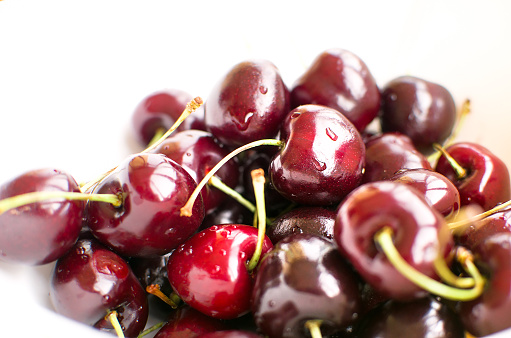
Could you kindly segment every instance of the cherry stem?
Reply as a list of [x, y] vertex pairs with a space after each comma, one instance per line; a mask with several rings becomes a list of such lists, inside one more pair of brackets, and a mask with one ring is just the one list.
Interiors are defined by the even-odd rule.
[[275, 139], [261, 139], [247, 144], [236, 149], [227, 155], [221, 160], [208, 172], [197, 186], [190, 196], [188, 200], [184, 206], [180, 210], [181, 216], [185, 216], [190, 217], [192, 214], [192, 210], [196, 199], [199, 195], [201, 190], [224, 164], [228, 161], [242, 152], [246, 150], [260, 146], [267, 145], [283, 147], [284, 143], [283, 141]]
[[180, 301], [179, 297], [175, 294], [171, 294], [170, 298], [162, 292], [159, 284], [152, 284], [146, 287], [146, 292], [147, 292], [159, 298], [170, 306], [174, 309], [177, 309], [179, 301]]
[[[188, 116], [196, 110], [203, 104], [203, 100], [198, 96], [191, 101], [187, 104], [184, 110], [176, 121], [159, 139], [154, 141], [152, 139], [149, 146], [140, 153], [145, 153], [149, 152], [153, 150], [163, 142], [171, 133], [175, 131]], [[96, 184], [101, 181], [111, 173], [117, 168], [117, 166], [104, 173], [95, 179], [88, 182], [82, 186], [82, 191], [86, 191]]]
[[457, 178], [458, 179], [462, 179], [466, 177], [467, 175], [467, 171], [447, 152], [445, 148], [440, 145], [436, 143], [432, 145], [434, 146], [433, 147], [443, 155], [449, 163], [454, 171], [455, 171]]
[[307, 320], [304, 325], [308, 329], [311, 336], [311, 338], [322, 338], [322, 334], [320, 329], [320, 325], [321, 325], [323, 321], [321, 320]]
[[154, 143], [158, 141], [162, 138], [166, 131], [166, 129], [161, 127], [155, 131], [155, 133], [150, 141], [149, 140], [148, 146], [150, 146], [154, 144]]
[[254, 214], [256, 211], [256, 206], [244, 197], [238, 192], [223, 182], [221, 179], [216, 176], [212, 176], [208, 183], [209, 185], [218, 189], [224, 193], [231, 197], [244, 206], [250, 211]]
[[[460, 277], [454, 274], [449, 267], [446, 262], [444, 258], [439, 254], [437, 258], [434, 262], [434, 267], [437, 274], [444, 282], [452, 286], [459, 288], [465, 288], [465, 289], [474, 287], [475, 283], [474, 278], [468, 277]], [[457, 260], [458, 259], [458, 255], [456, 255]]]
[[420, 272], [406, 262], [395, 247], [392, 237], [393, 233], [393, 229], [387, 226], [381, 229], [375, 234], [374, 239], [386, 256], [389, 261], [394, 267], [398, 271], [404, 276], [421, 288], [431, 293], [449, 300], [458, 301], [468, 301], [478, 298], [483, 292], [485, 281], [471, 260], [466, 257], [461, 257], [460, 262], [465, 270], [474, 280], [474, 287], [470, 289], [465, 289], [455, 288], [439, 282]]
[[464, 219], [460, 221], [452, 222], [448, 223], [449, 229], [454, 230], [458, 228], [466, 226], [484, 219], [490, 216], [511, 206], [511, 200], [508, 201], [498, 205], [491, 209], [476, 215], [467, 219]]
[[121, 194], [118, 195], [114, 194], [93, 194], [76, 192], [56, 191], [35, 191], [10, 197], [0, 200], [0, 214], [1, 214], [11, 209], [17, 208], [28, 204], [55, 199], [76, 200], [86, 200], [104, 202], [112, 204], [115, 208], [121, 206], [123, 199]]
[[140, 333], [137, 337], [138, 338], [140, 338], [146, 336], [146, 335], [159, 329], [166, 323], [164, 322], [160, 322], [148, 328]]
[[247, 266], [248, 271], [251, 271], [255, 269], [260, 260], [263, 245], [265, 237], [266, 227], [266, 220], [265, 199], [264, 194], [265, 178], [265, 174], [263, 169], [256, 169], [251, 171], [257, 210], [258, 228], [258, 238], [255, 251], [249, 262]]
[[115, 311], [111, 311], [107, 314], [106, 318], [112, 325], [118, 337], [119, 338], [125, 338], [122, 328], [120, 324], [117, 316], [117, 312], [114, 310]]

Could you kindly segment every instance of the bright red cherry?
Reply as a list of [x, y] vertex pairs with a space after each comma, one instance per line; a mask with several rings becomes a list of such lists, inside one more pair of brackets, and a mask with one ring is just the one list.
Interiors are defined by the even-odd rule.
[[272, 138], [276, 136], [285, 116], [289, 111], [289, 91], [284, 83], [278, 70], [271, 62], [264, 60], [252, 60], [239, 63], [230, 70], [212, 90], [205, 104], [205, 123], [209, 131], [224, 144], [230, 147], [237, 147], [256, 140], [266, 138]]
[[348, 51], [340, 49], [330, 49], [318, 55], [309, 68], [296, 82], [291, 91], [292, 108], [307, 104], [315, 104], [327, 106], [337, 110], [347, 117], [359, 131], [363, 131], [370, 122], [377, 116], [380, 106], [380, 93], [375, 80], [366, 65], [359, 57]]
[[[185, 303], [209, 316], [222, 319], [233, 319], [241, 316], [250, 310], [250, 300], [253, 284], [253, 275], [246, 267], [255, 251], [258, 235], [258, 229], [252, 226], [229, 224], [218, 226], [213, 226], [198, 233], [177, 248], [169, 257], [168, 268], [168, 275], [171, 285], [176, 293]], [[265, 236], [261, 256], [272, 249], [271, 241]]]
[[[66, 253], [75, 244], [81, 231], [84, 204], [81, 200], [70, 201], [59, 198], [29, 204], [13, 209], [8, 210], [0, 214], [0, 260], [31, 265], [40, 265], [54, 261]], [[62, 171], [51, 169], [41, 169], [25, 173], [0, 186], [0, 200], [27, 193], [49, 191], [72, 192], [80, 192], [80, 188], [74, 178]]]
[[106, 203], [88, 202], [86, 210], [87, 224], [94, 236], [123, 256], [154, 256], [167, 254], [197, 231], [204, 217], [204, 209], [202, 198], [195, 200], [193, 207], [193, 215], [189, 217], [180, 216], [180, 209], [186, 202], [196, 186], [196, 182], [180, 165], [162, 154], [145, 153], [131, 155], [113, 172], [101, 181], [94, 189], [94, 193], [108, 193], [123, 196], [123, 203], [119, 208]]

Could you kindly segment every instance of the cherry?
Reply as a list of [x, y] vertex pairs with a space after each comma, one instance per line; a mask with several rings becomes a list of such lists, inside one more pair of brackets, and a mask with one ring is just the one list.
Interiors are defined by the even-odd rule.
[[51, 279], [50, 290], [50, 297], [54, 307], [57, 312], [68, 317], [103, 330], [112, 331], [112, 327], [105, 318], [109, 312], [115, 311], [119, 322], [126, 337], [136, 337], [145, 327], [148, 316], [147, 298], [144, 290], [127, 263], [119, 256], [94, 240], [79, 240], [67, 254], [57, 260]]
[[363, 182], [373, 182], [389, 179], [401, 170], [422, 168], [420, 169], [432, 169], [428, 159], [416, 149], [409, 137], [400, 133], [383, 133], [370, 138], [366, 142], [365, 172], [363, 178]]
[[[144, 146], [149, 144], [154, 139], [160, 136], [172, 126], [179, 117], [193, 97], [186, 92], [176, 89], [168, 89], [155, 92], [146, 97], [137, 105], [132, 116], [132, 126], [137, 140]], [[198, 129], [205, 130], [203, 118], [203, 111], [190, 115], [178, 129], [179, 130]]]
[[[258, 238], [258, 229], [252, 226], [246, 225], [227, 224], [208, 228], [196, 234], [176, 249], [170, 256], [167, 268], [170, 283], [176, 293], [185, 303], [209, 316], [222, 319], [230, 319], [238, 317], [249, 311], [250, 302], [253, 280], [251, 273], [247, 268], [248, 263], [255, 251]], [[273, 248], [271, 242], [265, 235], [261, 256]]]
[[312, 205], [331, 205], [339, 203], [349, 192], [359, 185], [361, 180], [364, 166], [365, 150], [364, 144], [360, 135], [354, 126], [342, 114], [335, 110], [327, 107], [315, 105], [304, 105], [293, 110], [286, 116], [281, 132], [281, 138], [285, 144], [282, 150], [275, 156], [270, 164], [270, 179], [276, 190], [291, 201], [301, 204]]
[[231, 198], [227, 198], [218, 208], [206, 215], [200, 227], [200, 231], [215, 225], [230, 224], [245, 224], [249, 225], [253, 224], [253, 213], [244, 206], [237, 201]]
[[455, 239], [457, 243], [469, 249], [473, 248], [490, 236], [497, 233], [506, 232], [511, 232], [511, 210], [505, 210], [488, 216], [481, 220], [472, 223], [460, 232], [455, 232]]
[[511, 233], [506, 232], [495, 234], [481, 241], [472, 249], [476, 263], [480, 268], [488, 280], [488, 284], [483, 294], [478, 298], [472, 301], [459, 303], [459, 313], [467, 331], [473, 335], [478, 336], [485, 336], [511, 327]]
[[205, 105], [205, 123], [208, 130], [224, 144], [230, 147], [236, 147], [259, 139], [276, 137], [284, 117], [289, 111], [289, 91], [284, 83], [278, 70], [271, 62], [264, 60], [250, 60], [235, 65], [212, 89]]
[[145, 153], [131, 155], [111, 173], [96, 186], [94, 193], [110, 193], [123, 196], [123, 204], [119, 207], [114, 207], [110, 204], [94, 202], [88, 202], [86, 209], [86, 215], [87, 223], [93, 235], [103, 243], [110, 247], [123, 256], [154, 256], [166, 254], [190, 237], [199, 227], [204, 217], [204, 207], [201, 198], [195, 201], [193, 207], [193, 217], [180, 217], [180, 207], [185, 204], [196, 184], [192, 177], [179, 165], [162, 154]]
[[399, 132], [409, 136], [416, 148], [423, 153], [432, 153], [434, 143], [442, 144], [451, 134], [456, 121], [456, 109], [453, 97], [446, 88], [436, 83], [412, 76], [404, 76], [394, 79], [386, 84], [382, 91], [380, 121], [382, 132]]
[[276, 218], [268, 227], [267, 232], [267, 236], [271, 239], [274, 244], [286, 237], [293, 234], [302, 233], [307, 233], [316, 235], [327, 239], [333, 242], [333, 231], [336, 215], [335, 211], [322, 207], [311, 207], [303, 206], [291, 210]]
[[209, 332], [215, 332], [221, 330], [226, 330], [230, 328], [226, 322], [203, 314], [187, 305], [184, 305], [173, 311], [172, 312], [164, 325], [162, 326], [154, 337], [157, 338], [169, 338], [196, 337]]
[[315, 104], [327, 106], [337, 110], [347, 117], [359, 131], [363, 131], [370, 122], [377, 116], [380, 106], [380, 93], [375, 80], [364, 62], [357, 56], [347, 50], [337, 49], [329, 49], [320, 54], [313, 62], [308, 69], [296, 82], [291, 91], [291, 100], [292, 108], [307, 104]]
[[262, 336], [256, 333], [248, 331], [238, 330], [226, 330], [222, 331], [212, 332], [200, 335], [198, 338], [261, 338]]
[[[78, 200], [71, 201], [58, 198], [28, 204], [0, 213], [0, 260], [31, 265], [42, 265], [56, 260], [68, 251], [76, 242], [81, 231], [84, 203]], [[0, 200], [24, 194], [36, 192], [68, 192], [79, 193], [80, 189], [75, 179], [63, 171], [51, 169], [40, 169], [27, 172], [3, 184], [0, 188]]]
[[[155, 148], [152, 152], [161, 153], [173, 160], [183, 167], [194, 179], [197, 183], [229, 152], [220, 144], [216, 140], [211, 133], [197, 130], [186, 130], [172, 135]], [[239, 168], [236, 160], [230, 160], [215, 174], [225, 184], [232, 188], [236, 187], [238, 183], [238, 176]], [[202, 189], [202, 195], [206, 213], [208, 213], [220, 205], [225, 198], [225, 194], [218, 189], [207, 186]]]
[[464, 327], [456, 313], [445, 304], [432, 297], [425, 297], [407, 302], [401, 302], [394, 300], [390, 300], [376, 307], [359, 322], [355, 331], [355, 336], [361, 338], [374, 337], [453, 337], [464, 338], [465, 334]]
[[434, 209], [441, 213], [444, 217], [453, 216], [457, 214], [460, 207], [460, 196], [458, 190], [450, 180], [440, 173], [431, 170], [423, 169], [410, 169], [406, 170], [400, 171], [390, 178], [390, 180], [410, 185], [421, 192]]
[[405, 261], [417, 270], [432, 278], [436, 278], [435, 261], [439, 257], [445, 257], [450, 251], [453, 245], [453, 240], [448, 227], [442, 216], [432, 208], [422, 195], [415, 189], [407, 185], [389, 181], [379, 181], [365, 184], [354, 190], [343, 202], [339, 207], [334, 228], [334, 238], [341, 252], [353, 265], [363, 278], [379, 292], [387, 296], [397, 299], [406, 299], [419, 298], [424, 296], [428, 293], [404, 276], [389, 262], [388, 258], [375, 243], [374, 237], [377, 232], [385, 227], [390, 227], [393, 231], [393, 241], [396, 248]]
[[445, 155], [440, 157], [436, 165], [435, 170], [450, 179], [458, 189], [460, 194], [460, 201], [462, 206], [474, 203], [480, 205], [484, 210], [488, 210], [500, 203], [503, 203], [511, 199], [511, 186], [509, 172], [506, 164], [489, 150], [481, 145], [469, 142], [458, 142], [446, 148], [445, 152], [465, 171], [461, 173], [456, 172]]
[[359, 279], [340, 255], [334, 245], [325, 239], [309, 234], [295, 234], [285, 238], [279, 242], [272, 251], [265, 256], [257, 272], [252, 298], [252, 310], [256, 324], [263, 333], [271, 337], [300, 337], [310, 330], [304, 325], [309, 321], [320, 322], [321, 332], [325, 334], [332, 333], [349, 325], [356, 319], [360, 306]]

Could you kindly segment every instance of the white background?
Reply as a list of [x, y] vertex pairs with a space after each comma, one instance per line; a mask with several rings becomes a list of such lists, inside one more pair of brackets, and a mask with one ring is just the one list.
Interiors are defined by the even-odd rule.
[[[234, 64], [250, 58], [263, 58], [272, 61], [280, 70], [289, 87], [323, 49], [335, 47], [347, 49], [362, 57], [381, 87], [390, 79], [404, 74], [415, 75], [442, 84], [450, 90], [458, 104], [469, 98], [472, 103], [472, 112], [458, 138], [482, 143], [511, 165], [510, 141], [511, 87], [511, 1], [239, 1], [101, 0], [76, 1], [62, 0], [2, 0], [0, 7], [0, 183], [31, 168], [52, 167], [68, 171], [79, 181], [87, 181], [115, 165], [127, 155], [141, 149], [132, 139], [130, 120], [134, 108], [147, 94], [166, 88], [178, 88], [206, 99], [213, 84]], [[32, 268], [0, 263], [0, 298], [2, 303], [0, 337], [14, 336], [14, 332], [35, 337], [102, 336], [53, 314], [48, 299], [48, 280], [51, 266]]]

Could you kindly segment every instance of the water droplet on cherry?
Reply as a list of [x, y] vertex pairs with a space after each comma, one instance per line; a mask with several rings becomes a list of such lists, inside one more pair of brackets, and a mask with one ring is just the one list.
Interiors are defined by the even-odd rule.
[[265, 86], [261, 86], [260, 85], [259, 90], [262, 94], [266, 94], [268, 92], [268, 88], [264, 87]]
[[319, 171], [324, 171], [327, 167], [326, 163], [323, 162], [316, 159], [313, 159], [312, 162], [315, 168]]
[[333, 141], [337, 141], [338, 137], [337, 134], [334, 133], [330, 128], [326, 128], [326, 133], [329, 138]]

